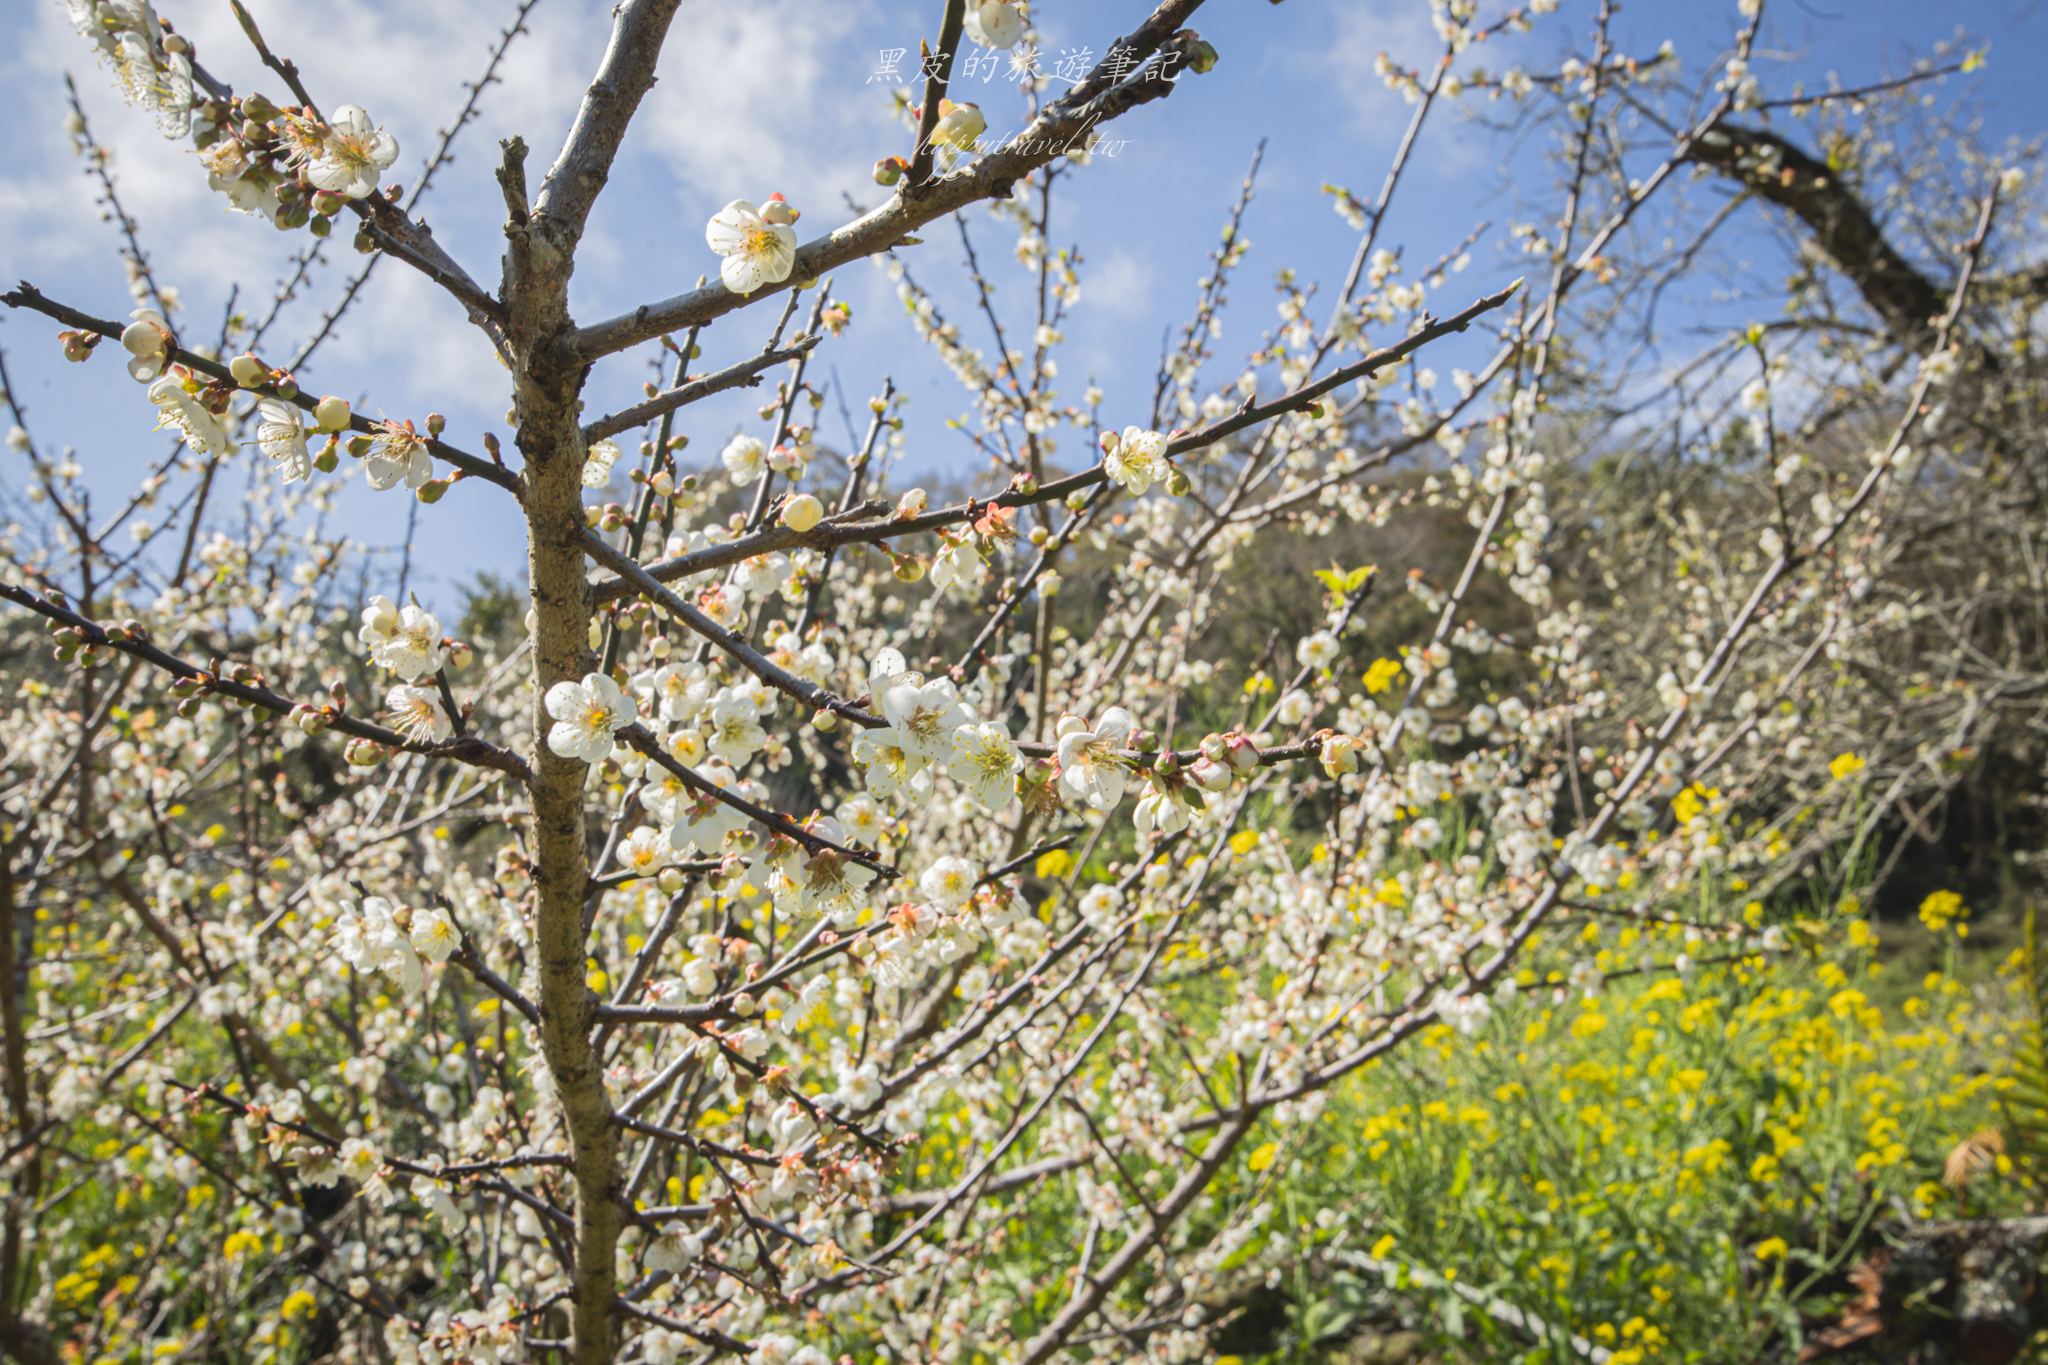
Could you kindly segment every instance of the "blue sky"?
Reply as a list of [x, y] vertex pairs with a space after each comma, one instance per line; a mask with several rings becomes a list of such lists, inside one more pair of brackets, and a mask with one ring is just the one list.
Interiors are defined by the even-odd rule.
[[[1356, 241], [1318, 188], [1329, 181], [1372, 195], [1410, 111], [1372, 75], [1380, 49], [1411, 65], [1435, 58], [1426, 0], [1211, 0], [1196, 22], [1222, 55], [1215, 71], [1115, 126], [1128, 145], [1067, 180], [1052, 236], [1082, 245], [1084, 298], [1067, 327], [1060, 388], [1074, 400], [1091, 378], [1105, 388], [1107, 421], [1143, 420], [1163, 329], [1183, 317], [1255, 143], [1269, 139], [1258, 195], [1245, 224], [1254, 250], [1238, 278], [1218, 355], [1232, 360], [1273, 324], [1271, 280], [1281, 264], [1335, 289]], [[938, 4], [686, 0], [661, 75], [595, 217], [571, 295], [586, 322], [686, 288], [717, 264], [703, 244], [703, 222], [725, 200], [781, 191], [805, 210], [804, 237], [850, 216], [844, 197], [875, 203], [868, 166], [908, 140], [889, 121], [884, 83], [871, 80], [882, 48], [915, 47]], [[160, 279], [181, 291], [188, 335], [211, 333], [233, 282], [248, 302], [267, 300], [290, 253], [309, 240], [227, 212], [184, 147], [162, 142], [145, 113], [124, 106], [55, 0], [8, 0], [0, 11], [0, 273], [103, 316], [129, 308], [112, 227], [100, 220], [63, 128], [62, 74], [73, 73]], [[409, 184], [515, 6], [508, 0], [248, 0], [275, 47], [296, 57], [317, 100], [363, 104], [402, 141], [397, 177]], [[2010, 0], [1771, 0], [1760, 66], [1769, 95], [1892, 74], [1961, 28], [1991, 49], [1983, 72], [1945, 83], [1936, 98], [1970, 100], [1991, 139], [2048, 129], [2048, 94], [2029, 57], [2048, 49], [2048, 5]], [[508, 437], [504, 372], [453, 303], [401, 265], [386, 263], [301, 382], [394, 418], [448, 413], [451, 440], [475, 450], [486, 428]], [[445, 245], [487, 284], [497, 280], [502, 208], [491, 174], [499, 138], [518, 133], [531, 145], [535, 183], [560, 140], [608, 32], [608, 6], [589, 0], [543, 0], [422, 211]], [[1542, 166], [1455, 112], [1432, 122], [1383, 238], [1418, 263], [1434, 259], [1485, 217], [1496, 229], [1437, 301], [1447, 310], [1525, 270], [1504, 248], [1506, 226], [1540, 198]], [[41, 443], [75, 445], [94, 485], [111, 497], [165, 450], [143, 394], [106, 358], [84, 368], [63, 363], [44, 320], [0, 317], [0, 340]], [[812, 376], [841, 383], [854, 412], [887, 374], [911, 395], [906, 470], [973, 475], [982, 461], [944, 419], [966, 411], [966, 397], [914, 338], [878, 265], [842, 270], [834, 288], [855, 305], [855, 327], [819, 350]], [[435, 601], [478, 568], [518, 574], [524, 559], [515, 514], [493, 490], [472, 483], [423, 517], [414, 588]], [[1622, 50], [1647, 56], [1669, 36], [1695, 72], [1724, 51], [1737, 21], [1733, 1], [1634, 0], [1618, 22]], [[268, 87], [219, 0], [162, 0], [160, 9], [196, 41], [202, 62], [240, 89]], [[1042, 0], [1033, 8], [1047, 54], [1103, 47], [1144, 9], [1136, 0]], [[964, 292], [957, 235], [947, 227], [904, 256], [976, 346], [990, 344]], [[1461, 65], [1544, 67], [1584, 33], [1593, 0], [1570, 0], [1533, 35], [1471, 54]], [[1012, 232], [977, 209], [970, 218], [984, 263], [994, 261], [1012, 342], [1029, 334], [1022, 275], [1009, 269]], [[369, 546], [403, 538], [406, 502], [356, 486], [343, 496], [339, 524]], [[295, 349], [360, 261], [341, 243], [277, 335]], [[707, 336], [699, 368], [712, 369], [758, 348], [779, 303], [726, 320]], [[690, 409], [692, 454], [708, 461], [760, 400], [759, 392]], [[638, 354], [606, 362], [588, 388], [591, 416], [637, 400], [649, 360]], [[994, 129], [1017, 127], [1023, 99], [999, 79], [976, 90]], [[827, 443], [844, 441], [832, 402], [818, 422]], [[1765, 248], [1757, 232], [1724, 249]]]

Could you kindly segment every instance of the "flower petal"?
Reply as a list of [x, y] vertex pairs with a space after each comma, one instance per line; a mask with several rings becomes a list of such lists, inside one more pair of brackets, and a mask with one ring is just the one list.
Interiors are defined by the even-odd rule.
[[549, 715], [559, 721], [568, 721], [580, 715], [589, 705], [589, 695], [579, 683], [564, 680], [552, 686], [544, 696], [544, 708]]
[[547, 743], [551, 751], [560, 757], [574, 759], [582, 757], [580, 750], [583, 740], [582, 732], [568, 723], [557, 723], [549, 732]]
[[748, 295], [759, 289], [766, 280], [759, 258], [753, 257], [742, 251], [738, 251], [723, 258], [720, 269], [721, 280], [731, 292], [742, 295]]
[[762, 221], [755, 206], [747, 200], [733, 200], [716, 213], [707, 223], [706, 234], [707, 243], [712, 250], [723, 255], [739, 251], [744, 245], [749, 233], [760, 226]]

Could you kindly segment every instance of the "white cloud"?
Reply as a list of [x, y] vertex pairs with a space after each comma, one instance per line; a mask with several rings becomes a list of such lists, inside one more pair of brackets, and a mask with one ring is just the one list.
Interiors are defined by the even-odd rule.
[[664, 54], [660, 78], [634, 131], [638, 142], [679, 177], [678, 208], [708, 213], [731, 198], [759, 199], [778, 189], [822, 221], [836, 221], [844, 212], [843, 195], [874, 191], [869, 172], [875, 159], [909, 139], [889, 125], [886, 88], [866, 83], [876, 61], [861, 4], [818, 5], [808, 0], [758, 0], [740, 7], [698, 2], [685, 6]]

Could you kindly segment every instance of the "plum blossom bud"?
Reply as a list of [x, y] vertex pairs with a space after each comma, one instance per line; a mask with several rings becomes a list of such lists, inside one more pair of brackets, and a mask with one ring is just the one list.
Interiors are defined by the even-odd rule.
[[120, 334], [121, 345], [131, 354], [140, 357], [158, 355], [164, 348], [164, 332], [161, 326], [152, 321], [140, 319], [129, 324]]
[[368, 739], [356, 738], [350, 740], [344, 751], [345, 760], [352, 767], [367, 768], [376, 766], [382, 762], [386, 756], [386, 751], [382, 745]]
[[821, 708], [814, 712], [811, 722], [814, 729], [822, 733], [829, 733], [835, 731], [839, 724], [839, 718], [834, 712], [826, 708]]
[[338, 396], [328, 395], [321, 398], [315, 406], [314, 415], [319, 430], [332, 433], [346, 429], [350, 423], [352, 415], [349, 403]]
[[808, 493], [800, 493], [786, 501], [781, 512], [781, 520], [783, 525], [798, 533], [808, 532], [819, 523], [823, 515], [823, 505], [817, 497]]
[[1321, 747], [1320, 760], [1325, 772], [1333, 778], [1356, 772], [1359, 766], [1357, 741], [1346, 735], [1334, 734], [1325, 738]]
[[1257, 745], [1249, 738], [1241, 734], [1231, 734], [1225, 738], [1226, 761], [1231, 768], [1240, 773], [1248, 772], [1258, 766], [1259, 752]]
[[1225, 791], [1230, 785], [1233, 775], [1228, 767], [1205, 756], [1196, 760], [1188, 769], [1189, 778], [1197, 786], [1211, 793]]
[[903, 494], [899, 500], [895, 513], [898, 519], [910, 519], [922, 514], [928, 505], [929, 495], [922, 487], [914, 487]]
[[268, 370], [254, 354], [245, 352], [233, 358], [228, 367], [236, 383], [243, 388], [253, 389], [262, 385], [268, 380]]
[[331, 436], [313, 460], [313, 467], [322, 473], [331, 473], [338, 466], [339, 450], [339, 437]]
[[901, 156], [889, 156], [877, 160], [873, 168], [873, 179], [876, 184], [887, 187], [896, 185], [902, 178], [908, 167], [907, 161]]
[[941, 116], [933, 129], [930, 140], [933, 145], [947, 148], [957, 153], [972, 153], [987, 128], [986, 118], [978, 106], [970, 102], [954, 102], [943, 98], [940, 102]]
[[430, 437], [439, 438], [445, 430], [447, 420], [444, 414], [436, 413], [429, 413], [426, 420], [427, 429]]

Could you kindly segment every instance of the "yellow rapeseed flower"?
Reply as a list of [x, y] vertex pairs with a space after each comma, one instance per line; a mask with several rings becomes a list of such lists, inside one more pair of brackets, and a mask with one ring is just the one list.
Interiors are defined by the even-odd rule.
[[1960, 895], [1952, 891], [1942, 890], [1929, 894], [1919, 906], [1919, 917], [1931, 933], [1941, 934], [1953, 925], [1959, 937], [1965, 934], [1966, 926], [1959, 922], [1968, 919], [1969, 912]]

